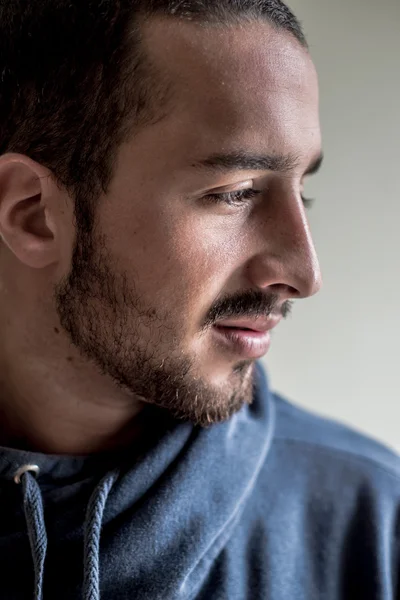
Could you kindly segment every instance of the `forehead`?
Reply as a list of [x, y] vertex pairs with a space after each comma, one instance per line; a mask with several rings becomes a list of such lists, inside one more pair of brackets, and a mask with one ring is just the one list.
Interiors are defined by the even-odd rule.
[[201, 153], [214, 149], [247, 149], [251, 151], [306, 154], [317, 153], [320, 146], [317, 75], [309, 54], [294, 38], [285, 32], [275, 30], [265, 21], [257, 21], [240, 25], [201, 25], [171, 18], [152, 18], [144, 27], [143, 37], [146, 55], [169, 84], [171, 91], [171, 105], [168, 111], [167, 121], [174, 124], [176, 138], [188, 151], [194, 147]]

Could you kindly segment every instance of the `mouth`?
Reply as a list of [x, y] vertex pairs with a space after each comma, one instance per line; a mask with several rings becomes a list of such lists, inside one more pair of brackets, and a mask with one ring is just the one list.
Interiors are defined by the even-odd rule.
[[270, 330], [277, 326], [282, 317], [277, 315], [272, 315], [266, 318], [229, 319], [217, 322], [213, 327], [213, 331], [217, 341], [230, 352], [243, 358], [252, 359], [256, 359], [260, 358], [268, 352], [271, 343]]

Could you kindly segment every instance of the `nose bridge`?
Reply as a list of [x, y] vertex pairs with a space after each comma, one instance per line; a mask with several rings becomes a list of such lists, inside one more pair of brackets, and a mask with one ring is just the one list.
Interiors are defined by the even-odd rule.
[[292, 288], [293, 296], [300, 297], [307, 297], [317, 293], [321, 286], [321, 276], [319, 264], [304, 207], [300, 198], [294, 196], [284, 202], [278, 201], [274, 211], [273, 218], [268, 220], [269, 224], [265, 232], [265, 251], [264, 256], [266, 285], [282, 285]]

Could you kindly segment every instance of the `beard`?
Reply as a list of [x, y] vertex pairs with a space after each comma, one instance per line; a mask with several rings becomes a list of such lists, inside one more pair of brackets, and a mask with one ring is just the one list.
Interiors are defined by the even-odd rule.
[[232, 369], [225, 383], [221, 386], [212, 385], [198, 373], [196, 358], [182, 352], [182, 341], [177, 334], [182, 328], [169, 311], [162, 311], [145, 303], [134, 282], [129, 282], [126, 274], [118, 270], [118, 265], [108, 251], [106, 241], [103, 236], [86, 235], [78, 233], [69, 275], [55, 287], [56, 308], [62, 327], [82, 356], [92, 362], [102, 374], [112, 379], [114, 383], [135, 401], [139, 400], [166, 410], [171, 417], [205, 427], [229, 419], [246, 404], [251, 404], [253, 396], [254, 361], [239, 361]]

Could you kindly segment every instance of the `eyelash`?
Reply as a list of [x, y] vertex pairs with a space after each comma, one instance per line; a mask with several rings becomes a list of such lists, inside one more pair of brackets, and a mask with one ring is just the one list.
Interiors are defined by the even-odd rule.
[[[230, 192], [219, 194], [208, 194], [204, 199], [217, 203], [224, 203], [230, 206], [236, 206], [245, 204], [249, 200], [253, 199], [253, 198], [262, 192], [259, 190], [255, 190], [251, 188], [247, 188], [247, 189]], [[306, 198], [303, 196], [301, 196], [305, 208], [310, 209], [314, 203], [314, 199]]]
[[224, 203], [230, 206], [235, 206], [243, 204], [247, 201], [252, 199], [256, 196], [261, 193], [259, 190], [255, 190], [251, 188], [240, 190], [233, 192], [229, 192], [218, 194], [209, 194], [205, 197], [206, 199], [216, 203]]

